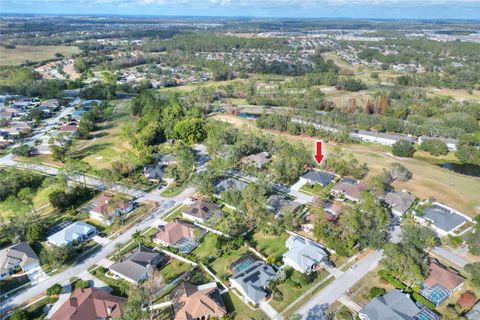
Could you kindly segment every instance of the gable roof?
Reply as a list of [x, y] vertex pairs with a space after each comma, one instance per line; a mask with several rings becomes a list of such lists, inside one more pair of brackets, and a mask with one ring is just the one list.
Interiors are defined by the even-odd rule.
[[72, 242], [72, 241], [77, 240], [88, 234], [92, 231], [96, 232], [96, 228], [82, 221], [76, 221], [75, 223], [71, 224], [63, 229], [52, 235], [47, 238], [48, 242], [53, 243], [59, 245], [65, 245]]
[[218, 289], [216, 283], [211, 283], [200, 286], [196, 286], [189, 283], [185, 282], [176, 288], [172, 294], [172, 301], [175, 317], [176, 320], [181, 320], [206, 319], [220, 317], [226, 314], [226, 309]]
[[267, 208], [271, 211], [276, 215], [281, 215], [283, 210], [287, 208], [291, 208], [293, 211], [297, 210], [300, 205], [301, 207], [301, 204], [297, 202], [289, 200], [285, 196], [281, 195], [271, 195], [267, 200]]
[[169, 222], [161, 229], [156, 233], [155, 238], [171, 245], [175, 245], [180, 239], [185, 238], [191, 240], [195, 240], [195, 233], [194, 235], [195, 228], [192, 224], [178, 220], [174, 220]]
[[447, 232], [453, 230], [468, 220], [466, 218], [443, 206], [438, 204], [434, 204], [429, 207], [424, 209], [422, 212], [422, 217], [432, 222], [433, 225], [438, 228]]
[[421, 309], [412, 301], [408, 295], [397, 289], [394, 289], [382, 296], [376, 297], [369, 302], [359, 313], [362, 314], [367, 315], [369, 320], [413, 320], [415, 315], [421, 312]]
[[204, 219], [209, 219], [215, 212], [218, 208], [219, 206], [215, 203], [201, 199], [188, 206], [184, 211], [183, 209], [183, 213], [199, 218]]
[[267, 287], [270, 281], [276, 279], [277, 275], [273, 268], [261, 261], [257, 261], [251, 265], [248, 269], [242, 272], [231, 277], [230, 281], [236, 283], [243, 289], [245, 293], [250, 299], [256, 303], [260, 302], [261, 300], [265, 298], [266, 294], [265, 290], [263, 288]]
[[461, 276], [454, 270], [450, 268], [446, 268], [441, 265], [434, 259], [430, 259], [429, 269], [429, 273], [424, 282], [429, 288], [436, 284], [440, 285], [445, 288], [452, 291], [462, 284], [466, 280]]
[[70, 297], [50, 318], [50, 320], [95, 320], [99, 318], [105, 318], [112, 317], [117, 318], [121, 316], [121, 305], [127, 302], [127, 299], [116, 296], [114, 296], [107, 292], [96, 288], [79, 288], [74, 291]]
[[145, 247], [141, 246], [133, 252], [124, 260], [115, 263], [110, 266], [110, 269], [134, 281], [139, 282], [143, 277], [147, 271], [149, 265], [158, 265], [159, 259], [163, 260], [163, 255], [157, 252]]
[[290, 249], [283, 256], [288, 259], [289, 264], [295, 269], [303, 273], [310, 269], [313, 266], [323, 261], [327, 256], [327, 254], [320, 245], [314, 242], [298, 236], [291, 235], [286, 242], [286, 247]]
[[20, 242], [10, 246], [1, 250], [0, 251], [0, 274], [8, 271], [18, 265], [22, 268], [27, 265], [34, 263], [38, 263], [39, 259], [37, 255], [30, 246], [27, 242]]
[[410, 208], [413, 203], [415, 199], [415, 197], [410, 194], [410, 193], [406, 191], [398, 192], [394, 191], [396, 192], [390, 192], [386, 194], [385, 198], [385, 202], [391, 206], [393, 211], [395, 211], [401, 214], [403, 214]]
[[320, 184], [324, 186], [330, 183], [335, 177], [335, 175], [331, 173], [323, 171], [319, 171], [309, 170], [304, 175], [300, 176], [305, 179], [313, 181]]
[[233, 188], [241, 191], [242, 190], [247, 186], [247, 183], [243, 181], [239, 180], [235, 178], [230, 177], [220, 181], [216, 184], [214, 188], [216, 193], [219, 194], [223, 192]]
[[361, 192], [367, 190], [367, 186], [364, 183], [355, 181], [350, 179], [342, 179], [342, 180], [333, 186], [332, 191], [334, 192], [343, 193], [346, 197], [357, 200], [361, 198], [360, 197]]
[[259, 153], [250, 155], [242, 158], [241, 161], [242, 163], [247, 164], [252, 163], [256, 165], [256, 166], [260, 168], [271, 161], [269, 153], [265, 152], [261, 152]]
[[131, 205], [129, 201], [124, 200], [114, 201], [114, 198], [111, 194], [103, 193], [91, 201], [91, 203], [94, 207], [90, 211], [101, 214], [108, 218], [112, 217], [117, 209], [126, 209]]

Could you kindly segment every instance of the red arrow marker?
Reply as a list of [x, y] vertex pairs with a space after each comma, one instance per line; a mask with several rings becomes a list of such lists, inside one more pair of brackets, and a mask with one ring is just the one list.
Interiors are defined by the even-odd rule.
[[314, 155], [315, 161], [316, 159], [317, 164], [320, 164], [324, 156], [322, 153], [322, 141], [317, 141], [316, 144], [316, 151]]

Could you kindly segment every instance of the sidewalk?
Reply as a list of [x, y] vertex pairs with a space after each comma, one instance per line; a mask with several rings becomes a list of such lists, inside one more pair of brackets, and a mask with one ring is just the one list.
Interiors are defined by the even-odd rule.
[[270, 319], [275, 320], [283, 320], [283, 317], [266, 301], [261, 301], [259, 304], [259, 309], [263, 311]]
[[62, 289], [59, 298], [54, 304], [51, 309], [50, 309], [46, 318], [49, 319], [65, 302], [69, 299], [72, 289], [70, 282], [68, 282], [68, 283], [62, 286]]

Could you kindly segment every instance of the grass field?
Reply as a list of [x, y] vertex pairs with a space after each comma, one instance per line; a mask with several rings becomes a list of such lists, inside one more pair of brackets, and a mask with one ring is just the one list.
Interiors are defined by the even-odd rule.
[[70, 57], [72, 54], [76, 54], [82, 52], [78, 47], [70, 46], [30, 46], [18, 45], [13, 49], [5, 49], [4, 47], [0, 47], [0, 65], [17, 65], [25, 63], [27, 61], [33, 62], [46, 60], [54, 58], [55, 53], [59, 53], [66, 57]]
[[262, 232], [256, 232], [253, 237], [257, 244], [256, 249], [260, 251], [265, 257], [273, 256], [278, 260], [281, 258], [282, 254], [289, 250], [285, 247], [285, 243], [289, 236], [290, 235], [285, 232], [278, 236], [274, 235], [269, 235]]
[[252, 310], [234, 294], [231, 291], [221, 295], [228, 313], [234, 312], [235, 316], [234, 317], [235, 320], [249, 320], [253, 319], [258, 320], [269, 319], [262, 311], [258, 310]]
[[378, 268], [365, 275], [359, 282], [358, 282], [351, 288], [351, 292], [349, 296], [352, 300], [361, 306], [364, 306], [371, 300], [368, 295], [371, 288], [376, 287], [385, 289], [387, 292], [395, 288], [390, 284], [381, 278], [377, 274]]
[[103, 129], [91, 134], [95, 137], [90, 140], [80, 140], [76, 141], [74, 146], [75, 150], [75, 157], [80, 158], [87, 162], [93, 167], [98, 169], [105, 168], [110, 168], [113, 161], [120, 160], [122, 155], [129, 153], [134, 153], [134, 150], [127, 140], [121, 137], [121, 125], [125, 123], [132, 123], [135, 119], [129, 112], [129, 100], [117, 100], [112, 102], [114, 108], [112, 116], [104, 123], [97, 125]]
[[159, 273], [164, 277], [165, 283], [168, 283], [172, 281], [188, 270], [192, 267], [191, 265], [176, 259], [172, 259], [165, 267], [161, 269]]
[[[374, 175], [378, 174], [391, 163], [398, 162], [408, 168], [413, 173], [413, 178], [405, 183], [394, 182], [394, 187], [398, 189], [406, 189], [422, 199], [433, 197], [438, 201], [458, 210], [472, 217], [476, 215], [475, 207], [480, 205], [480, 200], [477, 195], [480, 194], [480, 178], [477, 178], [459, 174], [442, 168], [429, 162], [412, 158], [398, 158], [390, 154], [384, 146], [369, 144], [355, 144], [351, 145], [342, 145], [343, 150], [347, 153], [352, 153], [359, 161], [367, 163], [369, 170], [369, 175]], [[254, 130], [267, 131], [291, 142], [301, 142], [311, 149], [313, 154], [315, 143], [318, 139], [302, 136], [293, 136], [284, 132], [280, 132], [256, 129]], [[255, 127], [255, 122], [238, 117], [223, 115], [216, 115], [214, 119], [225, 121], [230, 123], [238, 127], [242, 127], [246, 130]], [[324, 151], [326, 155], [332, 150], [335, 145], [334, 143], [324, 143]], [[421, 153], [422, 156], [428, 156], [424, 153]]]

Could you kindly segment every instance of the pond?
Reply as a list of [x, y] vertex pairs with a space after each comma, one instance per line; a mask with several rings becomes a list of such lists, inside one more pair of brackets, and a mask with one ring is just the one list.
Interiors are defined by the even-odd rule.
[[469, 176], [480, 177], [480, 166], [471, 164], [462, 164], [446, 162], [440, 165], [442, 168], [453, 171], [457, 173], [467, 175]]
[[254, 119], [258, 118], [259, 116], [258, 114], [246, 113], [240, 113], [239, 116], [243, 118]]

